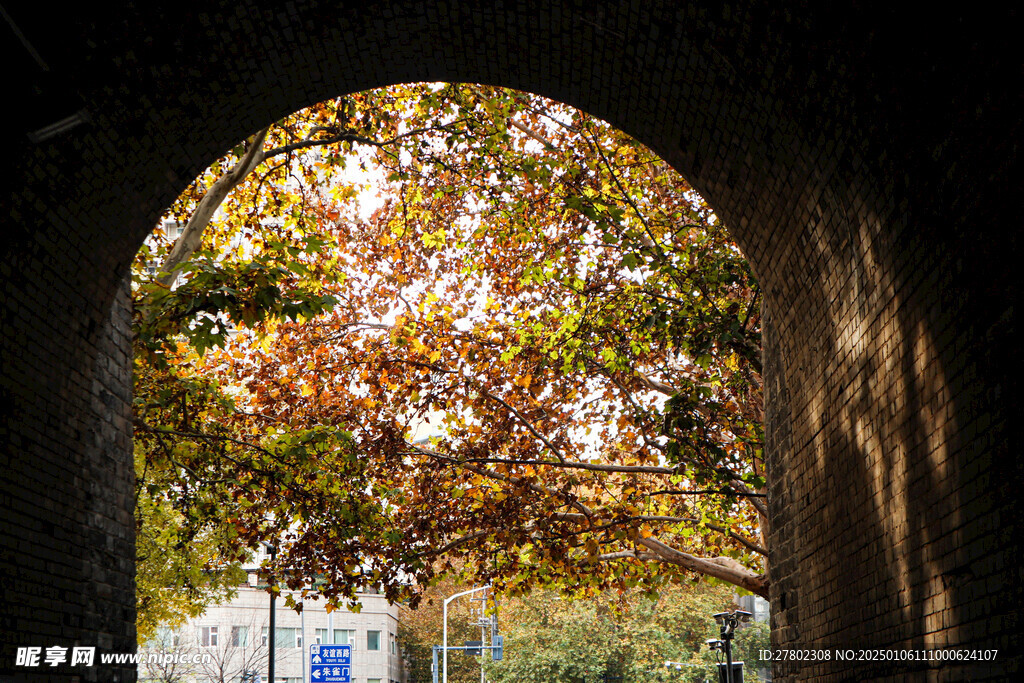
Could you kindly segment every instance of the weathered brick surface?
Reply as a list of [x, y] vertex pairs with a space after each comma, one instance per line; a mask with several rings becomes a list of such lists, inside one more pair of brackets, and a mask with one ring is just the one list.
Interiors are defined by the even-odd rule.
[[[1014, 372], [1018, 187], [1013, 181], [1020, 141], [1018, 60], [1013, 49], [1014, 13], [928, 16], [878, 3], [819, 9], [772, 2], [294, 2], [269, 10], [248, 2], [182, 2], [114, 12], [76, 6], [55, 17], [43, 7], [11, 9], [11, 15], [51, 68], [45, 75], [13, 38], [12, 73], [28, 77], [12, 138], [10, 193], [3, 203], [3, 327], [2, 646], [0, 672], [14, 673], [13, 646], [83, 643], [128, 652], [132, 640], [129, 385], [123, 281], [127, 263], [160, 212], [196, 173], [239, 139], [291, 110], [333, 95], [399, 81], [464, 80], [503, 84], [552, 96], [600, 115], [651, 145], [703, 191], [731, 227], [765, 287], [774, 642], [781, 647], [1000, 648], [995, 664], [826, 662], [779, 665], [779, 680], [1002, 680], [1021, 667], [1021, 465], [1008, 421], [1019, 416]], [[30, 144], [24, 134], [83, 107], [91, 121], [44, 144]], [[110, 680], [112, 672], [82, 669], [83, 679]]]

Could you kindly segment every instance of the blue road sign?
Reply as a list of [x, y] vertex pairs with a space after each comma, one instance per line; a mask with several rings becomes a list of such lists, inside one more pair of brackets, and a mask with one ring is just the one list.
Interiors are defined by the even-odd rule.
[[350, 645], [310, 644], [310, 683], [351, 683], [351, 665], [352, 661]]

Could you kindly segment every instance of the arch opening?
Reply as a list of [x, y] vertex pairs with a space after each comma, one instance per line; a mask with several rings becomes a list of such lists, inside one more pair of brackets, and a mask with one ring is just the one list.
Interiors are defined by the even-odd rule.
[[[760, 289], [725, 229], [691, 186], [636, 140], [577, 110], [524, 93], [472, 85], [418, 84], [358, 93], [314, 105], [262, 130], [211, 166], [177, 201], [135, 261], [136, 469], [141, 577], [167, 578], [166, 559], [192, 565], [214, 547], [185, 545], [181, 537], [212, 536], [222, 546], [214, 557], [229, 563], [261, 543], [281, 543], [276, 571], [288, 568], [295, 585], [319, 576], [318, 594], [345, 599], [367, 583], [398, 600], [412, 577], [423, 583], [453, 564], [474, 567], [479, 579], [517, 593], [546, 580], [577, 590], [660, 586], [697, 572], [767, 596], [759, 312]], [[140, 603], [156, 598], [140, 617], [150, 633], [163, 586], [140, 582]]]

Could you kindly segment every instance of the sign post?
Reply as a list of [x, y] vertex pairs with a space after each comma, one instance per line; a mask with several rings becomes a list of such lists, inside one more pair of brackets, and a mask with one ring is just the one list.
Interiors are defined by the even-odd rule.
[[352, 658], [350, 645], [310, 644], [310, 683], [351, 683], [351, 674]]

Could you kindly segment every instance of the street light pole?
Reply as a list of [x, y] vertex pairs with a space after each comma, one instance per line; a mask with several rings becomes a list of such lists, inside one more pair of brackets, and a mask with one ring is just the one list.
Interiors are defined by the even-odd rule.
[[720, 640], [710, 640], [706, 642], [711, 649], [724, 651], [726, 658], [726, 667], [725, 679], [726, 683], [734, 683], [734, 675], [731, 654], [731, 642], [734, 637], [736, 628], [739, 622], [747, 622], [752, 615], [748, 612], [740, 610], [732, 612], [723, 612], [712, 615], [720, 627]]
[[[271, 683], [275, 682], [276, 634], [275, 636], [276, 612], [275, 606], [276, 598], [276, 592], [273, 590], [276, 583], [271, 572], [268, 580], [270, 591], [270, 608], [268, 642], [269, 649], [268, 672], [268, 678]], [[269, 545], [271, 564], [272, 565], [276, 558], [276, 546]]]
[[302, 668], [304, 680], [310, 680], [309, 677], [310, 671], [307, 670], [306, 659], [306, 655], [307, 645], [305, 629], [305, 621], [304, 598], [300, 597], [300, 636], [302, 645], [300, 653], [302, 661]]
[[447, 618], [448, 604], [457, 598], [483, 590], [487, 590], [488, 586], [484, 587], [479, 587], [458, 593], [446, 599], [443, 604], [443, 683], [448, 683], [448, 639]]
[[725, 640], [725, 650], [727, 666], [726, 674], [727, 683], [733, 683], [733, 673], [731, 651], [731, 637]]
[[483, 648], [487, 642], [486, 631], [490, 624], [486, 622], [485, 618], [488, 596], [485, 589], [481, 597], [471, 599], [475, 602], [480, 600], [481, 606], [478, 619], [478, 624], [481, 629], [480, 672], [480, 683], [486, 683], [485, 674], [485, 661], [483, 655]]

